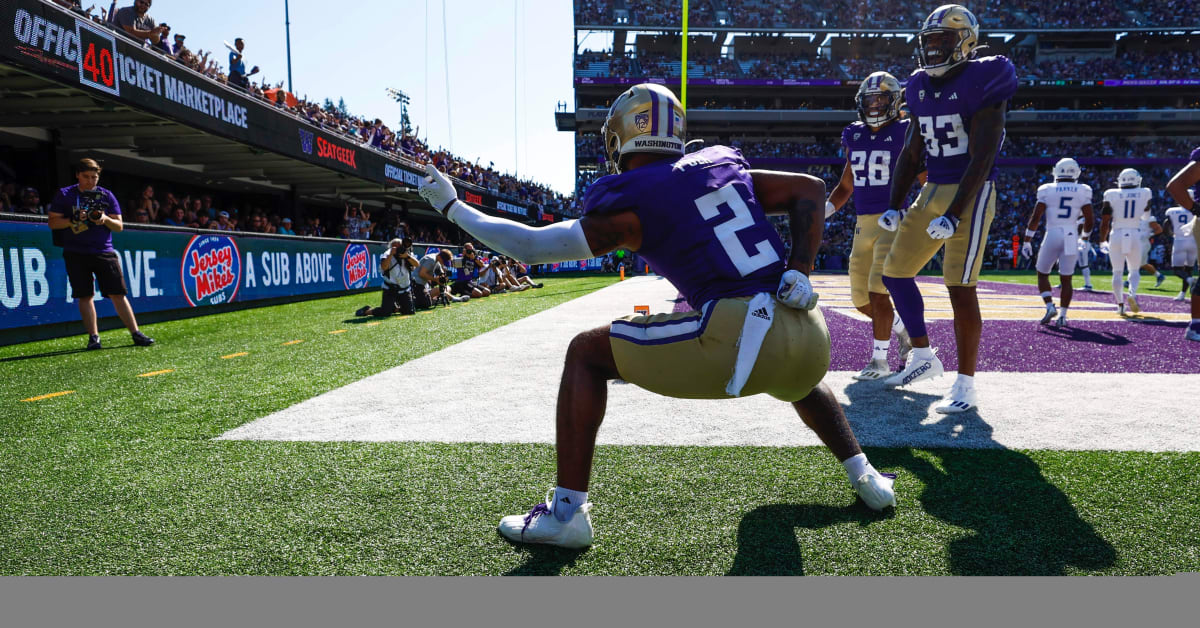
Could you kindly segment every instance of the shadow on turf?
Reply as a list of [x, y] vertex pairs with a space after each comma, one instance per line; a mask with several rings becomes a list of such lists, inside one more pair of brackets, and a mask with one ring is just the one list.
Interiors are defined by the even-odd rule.
[[1109, 332], [1099, 333], [1076, 327], [1061, 327], [1045, 325], [1039, 327], [1040, 333], [1046, 333], [1067, 340], [1072, 341], [1114, 346], [1122, 346], [1130, 344], [1130, 340], [1124, 336]]
[[856, 522], [864, 527], [872, 522], [893, 517], [895, 512], [875, 513], [859, 502], [851, 506], [840, 508], [823, 505], [801, 504], [777, 504], [758, 507], [744, 516], [739, 526], [737, 538], [738, 550], [727, 576], [804, 576], [802, 552], [795, 533], [796, 528], [816, 529], [847, 522]]
[[505, 542], [527, 554], [526, 560], [520, 565], [504, 574], [508, 576], [555, 576], [560, 575], [563, 569], [572, 565], [588, 549], [569, 549], [540, 545], [531, 545], [516, 543], [505, 538]]
[[[886, 423], [886, 429], [909, 429], [919, 442], [944, 442], [949, 446], [968, 434], [979, 448], [946, 447], [877, 449], [870, 452], [872, 463], [879, 468], [898, 473], [897, 494], [901, 510], [910, 507], [916, 501], [923, 512], [972, 533], [948, 543], [948, 561], [953, 575], [1066, 575], [1068, 567], [1084, 571], [1102, 570], [1116, 563], [1116, 552], [1074, 508], [1065, 494], [1045, 477], [1035, 461], [1020, 451], [1007, 449], [992, 439], [992, 429], [976, 410], [954, 415], [934, 415], [938, 419], [926, 422], [930, 406], [938, 397], [909, 391], [895, 395], [892, 415], [886, 419], [855, 412], [855, 401], [877, 393], [869, 382], [846, 387], [851, 404], [846, 412], [856, 432], [880, 431], [873, 423]], [[921, 494], [913, 495], [913, 482], [905, 486], [908, 473], [924, 484]], [[833, 524], [837, 517], [824, 515]], [[897, 416], [906, 424], [896, 425]]]
[[[84, 348], [79, 349], [73, 349], [54, 351], [41, 353], [0, 358], [0, 363], [36, 359], [53, 357], [81, 353], [89, 353], [90, 351]], [[108, 346], [104, 347], [101, 351], [133, 348], [137, 346], [129, 343], [128, 345]]]

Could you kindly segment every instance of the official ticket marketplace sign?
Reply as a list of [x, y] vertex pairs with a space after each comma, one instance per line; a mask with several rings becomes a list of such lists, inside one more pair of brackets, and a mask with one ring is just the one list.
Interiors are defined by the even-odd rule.
[[[131, 227], [113, 236], [127, 286], [128, 296], [136, 312], [196, 309], [282, 297], [337, 293], [382, 286], [378, 262], [386, 244], [291, 238], [274, 238], [223, 234], [141, 230]], [[72, 299], [61, 248], [52, 245], [50, 230], [45, 222], [0, 221], [0, 329], [11, 329], [79, 320], [76, 302]], [[97, 305], [100, 316], [115, 316], [112, 306], [96, 292]]]
[[[328, 132], [237, 89], [222, 85], [81, 16], [40, 0], [0, 0], [0, 63], [17, 66], [37, 75], [83, 90], [96, 97], [111, 100], [211, 133], [388, 187], [403, 185], [414, 187], [424, 175], [418, 165], [384, 155], [342, 135]], [[459, 185], [461, 199], [515, 217], [537, 216], [536, 211], [470, 185]]]

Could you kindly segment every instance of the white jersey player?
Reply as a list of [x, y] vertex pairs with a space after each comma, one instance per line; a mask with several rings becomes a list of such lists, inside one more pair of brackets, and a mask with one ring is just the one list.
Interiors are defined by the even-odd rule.
[[[1077, 182], [1082, 170], [1073, 158], [1063, 158], [1055, 166], [1053, 172], [1055, 181], [1041, 185], [1037, 191], [1037, 203], [1028, 223], [1022, 247], [1025, 257], [1032, 257], [1032, 244], [1030, 240], [1035, 234], [1041, 218], [1045, 212], [1046, 229], [1037, 258], [1038, 287], [1046, 307], [1046, 312], [1040, 323], [1048, 324], [1058, 315], [1056, 325], [1064, 327], [1073, 292], [1072, 279], [1082, 242], [1086, 242], [1090, 235], [1094, 222], [1091, 187]], [[1061, 292], [1061, 310], [1056, 310], [1053, 302], [1049, 276], [1056, 263], [1059, 269]], [[1083, 231], [1077, 233], [1077, 222], [1082, 217]]]
[[1163, 229], [1159, 224], [1156, 217], [1150, 212], [1146, 212], [1142, 217], [1142, 221], [1139, 227], [1139, 235], [1142, 241], [1141, 265], [1139, 269], [1156, 275], [1156, 282], [1154, 288], [1159, 288], [1166, 278], [1149, 258], [1153, 248], [1152, 238], [1162, 233]]
[[1175, 301], [1184, 301], [1195, 279], [1191, 274], [1198, 261], [1198, 254], [1196, 242], [1193, 236], [1197, 227], [1196, 218], [1191, 212], [1181, 207], [1177, 206], [1167, 210], [1165, 218], [1165, 224], [1173, 236], [1173, 243], [1171, 257], [1171, 263], [1176, 275], [1181, 278], [1182, 282], [1181, 292], [1175, 297]]
[[[1151, 191], [1141, 186], [1141, 175], [1132, 168], [1120, 171], [1117, 181], [1118, 188], [1106, 190], [1103, 196], [1101, 231], [1101, 252], [1110, 256], [1113, 272], [1113, 292], [1120, 315], [1125, 316], [1127, 304], [1131, 312], [1140, 312], [1135, 296], [1140, 278], [1139, 269], [1142, 253], [1142, 239], [1139, 231], [1144, 215], [1149, 212], [1149, 203], [1152, 197]], [[1129, 278], [1130, 288], [1128, 294], [1123, 294], [1121, 277], [1127, 268], [1130, 272]]]
[[1082, 215], [1077, 221], [1077, 230], [1080, 232], [1081, 236], [1078, 242], [1078, 257], [1077, 266], [1084, 280], [1083, 290], [1090, 292], [1094, 290], [1091, 279], [1091, 264], [1095, 254], [1095, 250], [1091, 240], [1087, 237], [1082, 236], [1084, 229], [1085, 221]]

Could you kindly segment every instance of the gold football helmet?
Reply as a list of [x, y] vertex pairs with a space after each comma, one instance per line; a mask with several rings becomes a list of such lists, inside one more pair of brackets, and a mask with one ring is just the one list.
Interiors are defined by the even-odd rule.
[[933, 11], [924, 22], [918, 36], [918, 61], [921, 68], [931, 77], [941, 77], [953, 68], [969, 60], [979, 44], [979, 21], [966, 7], [954, 4], [941, 6]]
[[661, 85], [646, 83], [632, 87], [620, 95], [612, 104], [601, 130], [601, 134], [605, 144], [608, 171], [613, 175], [622, 172], [621, 159], [626, 154], [645, 152], [683, 155], [685, 151], [685, 115], [681, 103], [669, 89]]
[[879, 127], [898, 118], [900, 114], [900, 109], [903, 99], [903, 92], [899, 82], [892, 74], [882, 71], [871, 74], [861, 83], [856, 98], [856, 103], [859, 116], [862, 122], [872, 127]]

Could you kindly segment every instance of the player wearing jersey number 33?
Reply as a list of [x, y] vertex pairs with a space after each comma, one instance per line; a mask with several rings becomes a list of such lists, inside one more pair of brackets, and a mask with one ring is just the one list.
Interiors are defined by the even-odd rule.
[[[919, 69], [913, 72], [906, 86], [906, 98], [913, 120], [893, 173], [889, 209], [880, 216], [880, 226], [898, 231], [883, 268], [884, 282], [915, 347], [904, 370], [885, 381], [890, 385], [904, 385], [942, 374], [942, 365], [931, 348], [924, 321], [924, 302], [914, 277], [944, 246], [943, 272], [954, 313], [959, 368], [958, 377], [946, 399], [935, 408], [942, 413], [964, 412], [976, 406], [974, 379], [982, 322], [975, 288], [995, 207], [995, 158], [1003, 142], [1006, 105], [1018, 86], [1013, 64], [1003, 56], [976, 58], [980, 24], [972, 13], [960, 5], [945, 5], [930, 13], [918, 34]], [[929, 175], [915, 203], [904, 212], [899, 209], [925, 160]]]
[[[526, 513], [502, 518], [499, 533], [513, 541], [575, 547], [591, 545], [593, 537], [588, 489], [596, 435], [605, 414], [608, 381], [619, 378], [660, 394], [688, 398], [723, 399], [766, 393], [789, 403], [845, 466], [852, 487], [870, 508], [879, 510], [895, 504], [891, 478], [875, 470], [866, 460], [832, 391], [821, 382], [830, 362], [828, 331], [807, 278], [821, 242], [824, 183], [808, 175], [751, 170], [738, 150], [718, 145], [684, 155], [685, 117], [681, 104], [667, 87], [647, 84], [631, 87], [613, 102], [601, 132], [613, 174], [595, 181], [585, 199], [584, 218], [537, 228], [487, 216], [460, 202], [449, 180], [430, 166], [420, 195], [459, 226], [497, 252], [536, 264], [601, 256], [620, 247], [635, 251], [683, 293], [695, 312], [627, 317], [577, 335], [568, 348], [557, 402], [557, 485], [545, 501]], [[793, 246], [789, 260], [767, 213], [789, 215]]]

